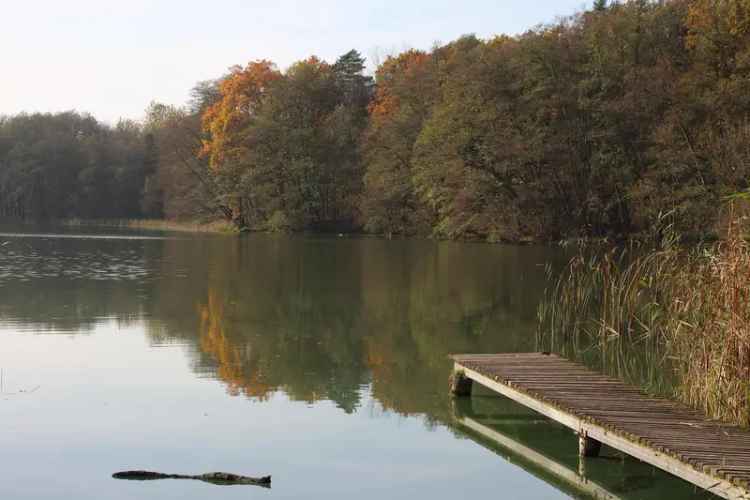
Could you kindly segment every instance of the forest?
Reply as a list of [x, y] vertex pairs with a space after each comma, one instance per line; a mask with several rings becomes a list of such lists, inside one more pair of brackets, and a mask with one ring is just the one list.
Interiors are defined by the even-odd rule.
[[644, 232], [667, 214], [681, 234], [703, 237], [717, 233], [726, 197], [747, 190], [750, 177], [750, 0], [634, 0], [619, 2], [596, 1], [591, 9], [517, 35], [480, 39], [470, 34], [427, 51], [409, 50], [386, 57], [369, 77], [363, 57], [354, 49], [330, 63], [313, 56], [280, 70], [273, 62], [262, 60], [231, 68], [226, 75], [195, 85], [190, 102], [179, 107], [152, 102], [142, 123], [124, 121], [110, 127], [83, 113], [27, 114], [0, 118], [0, 215], [30, 218], [148, 218], [228, 220], [240, 231], [361, 231], [379, 234], [496, 241], [542, 241], [573, 237], [629, 236]]
[[105, 126], [89, 115], [71, 112], [56, 114], [40, 114], [0, 117], [0, 216], [37, 219], [58, 218], [112, 218], [159, 215], [160, 211], [157, 205], [149, 205], [149, 199], [158, 204], [156, 177], [157, 166], [156, 145], [152, 135], [145, 133], [141, 125], [131, 121], [122, 121], [114, 127]]

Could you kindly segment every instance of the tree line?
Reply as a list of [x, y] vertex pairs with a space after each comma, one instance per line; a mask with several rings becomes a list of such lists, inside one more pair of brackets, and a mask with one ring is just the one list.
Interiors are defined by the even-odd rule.
[[[362, 56], [353, 50], [330, 63], [311, 56], [281, 72], [270, 60], [235, 67], [218, 80], [198, 83], [187, 106], [151, 105], [144, 123], [128, 136], [129, 126], [79, 128], [67, 135], [51, 125], [67, 118], [85, 124], [89, 118], [74, 115], [6, 118], [0, 126], [0, 206], [24, 206], [26, 213], [96, 214], [97, 199], [125, 201], [102, 209], [170, 217], [222, 217], [247, 230], [362, 230], [375, 233], [517, 241], [639, 233], [669, 213], [682, 233], [709, 235], [720, 221], [722, 201], [727, 195], [748, 189], [750, 165], [750, 0], [633, 0], [621, 2], [596, 1], [591, 9], [516, 36], [499, 36], [485, 40], [469, 35], [427, 51], [411, 50], [387, 57], [369, 77]], [[14, 150], [26, 123], [48, 123], [50, 141], [67, 136], [61, 151], [35, 142]], [[50, 154], [71, 154], [72, 159], [40, 167]], [[93, 154], [97, 143], [106, 142], [110, 156]], [[99, 180], [119, 192], [92, 190]]]
[[112, 128], [100, 123], [91, 116], [74, 112], [55, 114], [22, 114], [11, 117], [0, 117], [0, 216], [26, 218], [114, 218], [160, 214], [159, 206], [149, 206], [149, 200], [158, 200], [156, 178], [157, 164], [156, 145], [152, 135], [145, 134], [141, 125], [131, 121], [122, 121]]

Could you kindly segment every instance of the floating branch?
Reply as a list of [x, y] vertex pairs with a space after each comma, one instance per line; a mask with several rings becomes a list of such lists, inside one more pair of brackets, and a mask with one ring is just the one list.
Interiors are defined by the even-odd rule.
[[256, 478], [221, 472], [216, 472], [196, 475], [167, 474], [156, 472], [137, 470], [132, 471], [125, 471], [114, 473], [112, 477], [117, 479], [132, 480], [139, 480], [143, 481], [148, 480], [171, 479], [183, 479], [198, 480], [218, 485], [255, 485], [267, 488], [271, 488], [271, 476], [264, 476]]

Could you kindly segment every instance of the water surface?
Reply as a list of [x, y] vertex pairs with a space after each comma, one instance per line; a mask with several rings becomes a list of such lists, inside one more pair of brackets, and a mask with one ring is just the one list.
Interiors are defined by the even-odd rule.
[[[705, 498], [689, 485], [609, 450], [610, 459], [588, 460], [579, 472], [576, 439], [570, 432], [507, 401], [482, 391], [469, 400], [452, 402], [447, 389], [450, 353], [534, 350], [536, 308], [545, 287], [545, 265], [560, 266], [565, 258], [557, 249], [363, 238], [256, 236], [241, 237], [48, 228], [40, 229], [8, 227], [0, 236], [0, 450], [0, 497], [12, 499], [88, 499], [309, 498], [342, 499], [503, 497], [508, 499], [585, 498], [592, 492], [555, 473], [536, 454], [591, 481], [613, 498]], [[222, 487], [191, 481], [130, 482], [112, 479], [111, 473], [128, 468], [194, 474], [219, 470], [250, 475], [273, 474], [272, 490], [244, 486]]]

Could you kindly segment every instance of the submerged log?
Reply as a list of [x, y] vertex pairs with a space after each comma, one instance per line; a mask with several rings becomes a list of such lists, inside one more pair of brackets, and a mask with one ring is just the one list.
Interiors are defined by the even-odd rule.
[[174, 479], [185, 479], [198, 480], [219, 485], [255, 485], [270, 488], [271, 484], [271, 476], [251, 477], [221, 472], [217, 472], [195, 475], [168, 474], [156, 472], [140, 470], [115, 472], [112, 477], [118, 479], [147, 481], [145, 480]]

